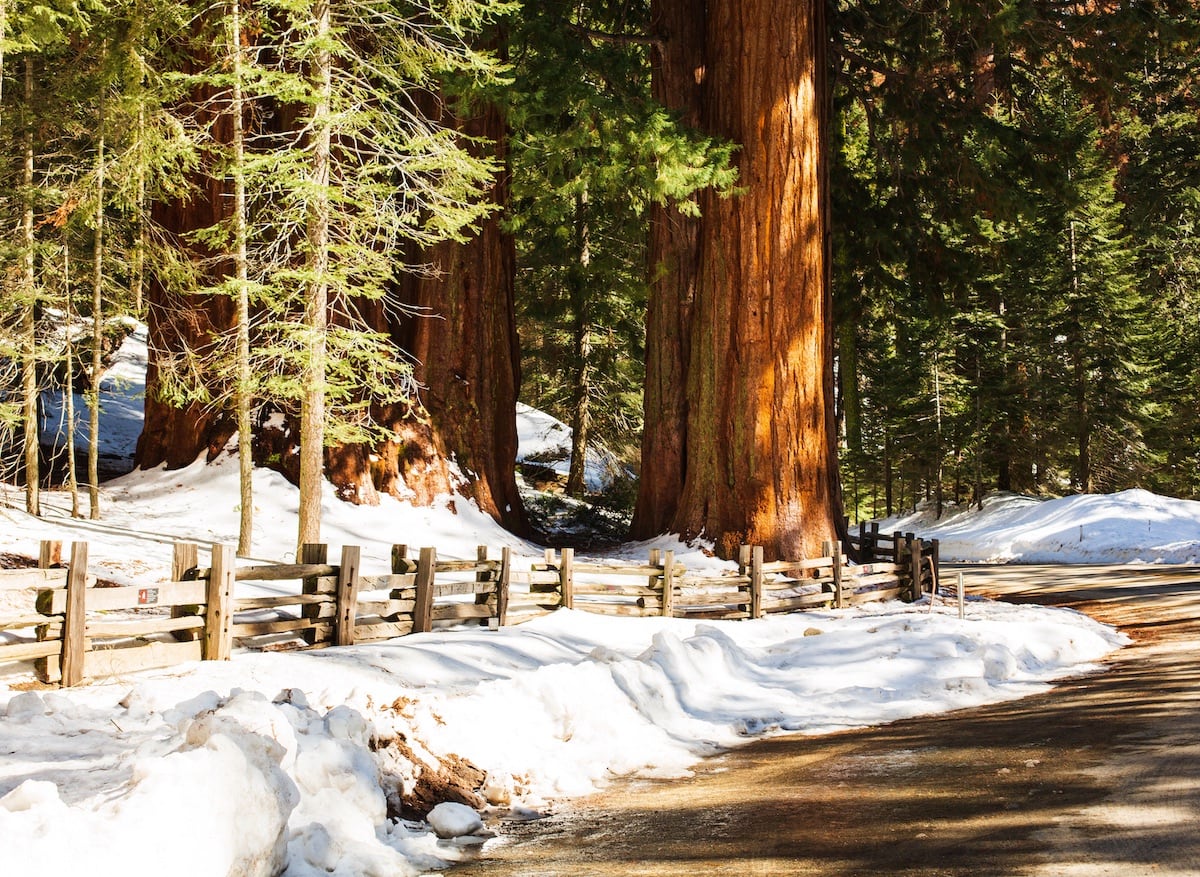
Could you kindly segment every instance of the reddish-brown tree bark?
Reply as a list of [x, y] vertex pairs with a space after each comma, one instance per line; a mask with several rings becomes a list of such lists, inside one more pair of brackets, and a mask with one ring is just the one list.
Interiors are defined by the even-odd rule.
[[[512, 239], [500, 229], [499, 218], [493, 215], [467, 243], [446, 242], [412, 259], [429, 263], [436, 271], [431, 277], [412, 274], [401, 277], [399, 298], [417, 315], [400, 318], [376, 307], [374, 323], [415, 359], [415, 374], [422, 387], [417, 406], [393, 406], [376, 414], [398, 437], [375, 452], [373, 461], [361, 448], [340, 449], [330, 460], [331, 477], [347, 490], [367, 491], [370, 486], [425, 506], [441, 495], [456, 491], [474, 500], [481, 509], [515, 532], [528, 531], [524, 508], [517, 489], [514, 466], [517, 449], [515, 410], [519, 385], [519, 357], [514, 308], [515, 256]], [[505, 122], [495, 107], [482, 107], [474, 117], [456, 122], [464, 134], [494, 144], [495, 156], [504, 165]], [[490, 198], [498, 205], [507, 203], [508, 181], [503, 175], [494, 183]]]
[[[826, 166], [824, 136], [826, 109], [824, 5], [818, 0], [660, 0], [657, 17], [665, 48], [655, 70], [666, 105], [698, 118], [702, 131], [737, 142], [740, 194], [729, 199], [703, 195], [697, 238], [679, 234], [670, 214], [652, 228], [652, 253], [666, 275], [654, 284], [648, 332], [647, 420], [658, 434], [676, 433], [669, 441], [650, 434], [644, 445], [642, 480], [660, 482], [642, 489], [637, 523], [641, 536], [657, 530], [674, 501], [667, 530], [712, 539], [721, 555], [730, 557], [741, 543], [761, 544], [771, 556], [813, 556], [842, 529], [833, 408], [832, 321], [827, 265]], [[673, 46], [674, 41], [698, 38], [688, 19], [702, 21], [703, 45]], [[682, 408], [666, 387], [681, 376], [687, 391]], [[674, 472], [671, 443], [681, 448], [682, 472]]]
[[[689, 328], [699, 269], [700, 221], [666, 206], [654, 206], [650, 214], [649, 256], [651, 284], [646, 320], [646, 369], [641, 474], [632, 528], [635, 537], [646, 538], [674, 529], [685, 472], [687, 402], [686, 369], [690, 347]], [[677, 112], [685, 125], [700, 129], [705, 62], [704, 4], [665, 0], [652, 4], [652, 29], [657, 39], [652, 49], [653, 95], [657, 101]]]
[[[381, 491], [425, 505], [454, 490], [475, 500], [480, 508], [517, 533], [529, 529], [516, 484], [514, 466], [517, 448], [515, 412], [520, 373], [513, 299], [515, 260], [512, 242], [493, 216], [467, 244], [445, 243], [424, 254], [408, 254], [407, 262], [424, 262], [438, 269], [435, 276], [404, 275], [396, 296], [420, 315], [401, 317], [396, 308], [379, 303], [362, 303], [372, 323], [416, 360], [416, 376], [423, 386], [418, 406], [398, 405], [374, 412], [379, 420], [399, 437], [378, 448], [351, 446], [326, 449], [326, 475], [345, 501], [375, 503]], [[187, 466], [205, 449], [214, 454], [231, 435], [231, 421], [198, 404], [179, 409], [157, 399], [158, 356], [201, 347], [234, 324], [234, 304], [224, 297], [173, 296], [152, 287], [149, 298], [150, 361], [147, 374], [146, 417], [136, 459], [142, 468]], [[217, 181], [206, 181], [205, 195], [187, 202], [156, 206], [154, 219], [181, 242], [188, 232], [214, 224], [229, 199]], [[505, 126], [499, 111], [489, 107], [460, 125], [465, 134], [495, 142], [496, 157], [503, 166]], [[298, 471], [290, 444], [270, 449], [285, 455], [278, 465], [293, 481]], [[498, 206], [507, 203], [508, 179], [500, 177], [490, 195]]]
[[[152, 279], [147, 290], [148, 359], [143, 429], [138, 442], [135, 459], [139, 468], [150, 469], [165, 464], [169, 469], [190, 465], [203, 450], [219, 450], [231, 433], [228, 423], [219, 428], [220, 412], [198, 403], [176, 407], [160, 399], [160, 360], [187, 350], [204, 350], [213, 338], [234, 326], [235, 304], [225, 296], [185, 296], [169, 292]], [[203, 194], [186, 201], [155, 204], [152, 209], [152, 220], [185, 251], [190, 245], [184, 242], [189, 233], [208, 227], [225, 218], [225, 206], [232, 200], [219, 180], [205, 180]], [[197, 257], [208, 257], [209, 253], [198, 253]]]

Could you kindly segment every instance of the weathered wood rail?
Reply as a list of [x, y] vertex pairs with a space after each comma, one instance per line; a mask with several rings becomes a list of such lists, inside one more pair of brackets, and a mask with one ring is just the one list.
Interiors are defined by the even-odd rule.
[[[863, 561], [852, 565], [844, 551], [827, 542], [820, 558], [764, 563], [760, 547], [743, 546], [737, 570], [719, 574], [690, 571], [668, 551], [652, 550], [646, 564], [576, 562], [572, 549], [550, 550], [527, 570], [514, 570], [509, 548], [494, 558], [481, 546], [475, 560], [438, 560], [435, 548], [422, 547], [414, 559], [405, 545], [393, 546], [390, 574], [362, 575], [360, 547], [344, 546], [337, 564], [328, 564], [328, 546], [306, 545], [297, 564], [238, 565], [231, 545], [212, 545], [210, 567], [198, 566], [199, 547], [185, 542], [175, 545], [171, 581], [148, 587], [95, 587], [87, 574], [87, 543], [73, 543], [67, 568], [49, 569], [60, 552], [55, 543], [43, 544], [39, 569], [0, 570], [0, 588], [33, 591], [32, 611], [0, 620], [0, 631], [32, 631], [36, 638], [0, 645], [0, 663], [34, 660], [40, 680], [70, 686], [91, 679], [197, 660], [228, 660], [235, 646], [254, 649], [314, 648], [374, 642], [431, 630], [437, 625], [473, 623], [501, 628], [562, 607], [617, 616], [746, 619], [818, 608], [839, 608], [883, 599], [914, 599], [937, 586], [937, 546], [910, 535], [875, 533], [850, 541], [848, 549]], [[245, 597], [234, 594], [237, 583], [289, 583], [286, 592]]]

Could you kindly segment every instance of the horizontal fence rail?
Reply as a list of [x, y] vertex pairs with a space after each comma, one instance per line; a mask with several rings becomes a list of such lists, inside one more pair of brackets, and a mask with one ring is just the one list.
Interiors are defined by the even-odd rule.
[[[198, 660], [227, 660], [236, 647], [263, 650], [315, 648], [377, 642], [450, 625], [472, 623], [496, 628], [518, 623], [562, 607], [615, 616], [754, 620], [772, 614], [841, 607], [888, 599], [914, 599], [937, 590], [937, 541], [926, 542], [911, 534], [880, 534], [876, 526], [838, 545], [827, 541], [819, 558], [764, 562], [762, 547], [742, 546], [736, 571], [716, 573], [688, 569], [671, 551], [651, 550], [647, 562], [578, 562], [572, 549], [547, 550], [543, 558], [518, 571], [507, 547], [494, 557], [482, 546], [474, 560], [441, 560], [433, 547], [421, 547], [413, 558], [407, 545], [393, 545], [390, 573], [365, 575], [360, 570], [361, 548], [344, 546], [337, 564], [330, 564], [327, 545], [305, 545], [299, 563], [238, 565], [232, 545], [212, 545], [210, 567], [198, 566], [199, 547], [191, 542], [175, 544], [170, 581], [147, 587], [99, 587], [87, 573], [87, 543], [74, 543], [64, 567], [59, 543], [43, 543], [38, 569], [0, 570], [0, 591], [29, 591], [29, 611], [0, 619], [0, 631], [21, 637], [0, 647], [0, 663], [34, 660], [39, 679], [71, 687], [81, 681]], [[286, 590], [250, 596], [235, 595], [238, 583]]]

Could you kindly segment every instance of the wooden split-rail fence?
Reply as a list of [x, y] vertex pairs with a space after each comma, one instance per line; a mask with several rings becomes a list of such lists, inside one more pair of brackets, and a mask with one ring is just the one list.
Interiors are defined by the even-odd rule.
[[[268, 650], [340, 646], [376, 642], [453, 624], [472, 623], [502, 628], [563, 607], [619, 616], [742, 619], [821, 608], [838, 608], [882, 599], [913, 599], [937, 586], [937, 545], [908, 534], [881, 534], [875, 528], [847, 541], [854, 562], [827, 542], [822, 558], [764, 562], [761, 547], [743, 546], [737, 570], [718, 575], [689, 570], [669, 551], [651, 551], [647, 563], [622, 565], [575, 561], [573, 549], [547, 550], [543, 559], [517, 571], [508, 548], [495, 559], [481, 546], [475, 560], [441, 560], [430, 546], [411, 557], [407, 545], [393, 546], [390, 574], [366, 575], [360, 570], [361, 548], [344, 546], [337, 564], [329, 564], [327, 545], [304, 546], [299, 563], [238, 565], [231, 545], [213, 545], [209, 567], [199, 567], [199, 546], [190, 543], [175, 544], [171, 581], [144, 587], [97, 587], [87, 572], [87, 543], [72, 543], [69, 562], [62, 565], [60, 543], [43, 542], [38, 569], [0, 570], [0, 591], [30, 590], [32, 609], [21, 615], [0, 618], [0, 631], [18, 631], [19, 641], [0, 645], [0, 663], [34, 660], [39, 680], [67, 685], [195, 660], [227, 660], [235, 647]], [[287, 592], [250, 596], [234, 594], [239, 583]]]

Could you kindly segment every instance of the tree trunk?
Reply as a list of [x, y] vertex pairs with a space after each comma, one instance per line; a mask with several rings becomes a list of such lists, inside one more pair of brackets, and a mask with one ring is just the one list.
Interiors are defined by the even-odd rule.
[[[101, 516], [99, 489], [99, 435], [100, 385], [103, 362], [103, 357], [104, 215], [105, 183], [105, 94], [101, 89], [98, 107], [98, 137], [96, 171], [96, 197], [93, 262], [91, 373], [87, 398], [89, 413], [88, 473], [89, 491], [89, 518], [97, 521]], [[107, 53], [102, 48], [102, 58]]]
[[250, 312], [248, 272], [248, 240], [245, 172], [244, 105], [242, 81], [241, 30], [240, 0], [231, 0], [229, 7], [230, 26], [229, 43], [232, 77], [229, 113], [232, 132], [232, 181], [234, 190], [233, 223], [235, 277], [237, 285], [236, 348], [237, 384], [235, 399], [238, 440], [239, 472], [239, 526], [238, 555], [247, 556], [251, 553], [253, 530], [253, 433], [251, 419], [253, 389], [250, 359]]
[[[304, 370], [304, 395], [301, 402], [298, 546], [320, 543], [321, 509], [324, 479], [324, 434], [326, 367], [326, 333], [328, 316], [328, 277], [330, 208], [326, 191], [330, 181], [331, 137], [330, 125], [332, 82], [332, 58], [328, 48], [320, 47], [314, 54], [311, 76], [318, 95], [311, 122], [313, 138], [311, 176], [313, 192], [308, 205], [307, 226], [309, 287], [306, 300], [304, 322], [308, 332], [308, 347]], [[328, 38], [331, 26], [329, 0], [319, 0], [314, 6], [314, 16], [317, 22], [316, 38], [319, 44]]]
[[586, 190], [576, 198], [576, 249], [578, 260], [571, 287], [575, 364], [573, 395], [571, 459], [566, 487], [567, 495], [581, 499], [586, 494], [586, 457], [590, 431], [591, 363], [591, 334], [588, 279], [590, 264], [590, 246], [587, 213], [587, 195]]
[[[164, 287], [154, 271], [146, 277], [148, 353], [143, 429], [139, 437], [135, 458], [138, 468], [151, 469], [164, 464], [169, 470], [190, 465], [206, 450], [209, 461], [221, 451], [230, 435], [222, 411], [198, 402], [175, 406], [160, 398], [162, 362], [184, 350], [208, 352], [213, 339], [233, 331], [236, 324], [236, 305], [230, 296], [188, 294]], [[214, 175], [198, 176], [193, 180], [196, 191], [190, 198], [151, 202], [150, 222], [170, 238], [165, 244], [198, 262], [211, 260], [215, 254], [188, 239], [196, 231], [211, 227], [230, 216], [233, 198], [226, 181]], [[212, 126], [212, 135], [217, 142], [231, 143], [228, 114], [219, 112], [211, 94], [198, 95], [196, 103], [203, 107], [197, 124]]]
[[22, 340], [22, 400], [23, 444], [26, 490], [26, 511], [33, 516], [40, 516], [40, 443], [38, 417], [38, 387], [36, 367], [37, 357], [36, 319], [37, 305], [34, 245], [34, 149], [33, 104], [34, 64], [32, 57], [26, 57], [24, 68], [25, 111], [27, 115], [23, 146], [24, 158], [23, 183], [24, 208], [22, 221], [23, 257], [23, 284], [25, 300], [23, 304], [21, 332]]
[[[668, 206], [651, 207], [648, 263], [650, 287], [646, 319], [646, 368], [644, 390], [644, 425], [641, 454], [642, 464], [632, 525], [632, 537], [644, 540], [673, 529], [685, 475], [687, 403], [686, 367], [690, 357], [690, 328], [700, 262], [700, 219], [686, 216]], [[695, 128], [702, 127], [703, 79], [706, 51], [704, 4], [679, 0], [656, 0], [651, 8], [653, 34], [657, 37], [651, 52], [653, 98], [678, 113], [683, 123]]]
[[74, 345], [72, 333], [74, 314], [71, 283], [69, 235], [64, 227], [62, 235], [63, 257], [63, 301], [66, 329], [64, 337], [65, 385], [64, 392], [67, 459], [68, 473], [67, 484], [71, 499], [71, 517], [80, 518], [77, 462], [75, 450], [77, 433], [75, 420], [76, 414], [74, 395]]
[[[496, 215], [482, 222], [478, 233], [465, 243], [445, 242], [426, 251], [406, 254], [406, 264], [427, 263], [436, 269], [430, 274], [404, 273], [399, 277], [397, 298], [410, 313], [400, 316], [382, 302], [361, 304], [375, 328], [388, 333], [399, 348], [413, 356], [415, 375], [422, 389], [416, 406], [394, 405], [375, 413], [377, 421], [393, 430], [397, 438], [375, 449], [353, 446], [332, 449], [328, 455], [329, 477], [342, 495], [357, 498], [376, 490], [426, 506], [448, 495], [461, 494], [514, 533], [528, 534], [528, 526], [515, 478], [517, 443], [515, 412], [519, 382], [519, 358], [514, 305], [515, 254], [511, 237], [502, 231]], [[466, 136], [490, 143], [503, 167], [505, 154], [505, 123], [495, 106], [485, 106], [474, 117], [453, 123]], [[508, 203], [508, 178], [504, 173], [495, 181], [490, 197], [498, 205]]]
[[[671, 367], [682, 365], [686, 393], [680, 438], [683, 463], [682, 484], [669, 485], [656, 457], [644, 456], [642, 478], [663, 482], [642, 495], [653, 505], [659, 490], [679, 497], [669, 528], [687, 538], [704, 535], [723, 557], [734, 556], [740, 543], [762, 544], [770, 557], [818, 556], [824, 540], [839, 538], [842, 528], [840, 490], [837, 476], [832, 368], [832, 317], [827, 269], [825, 28], [823, 3], [807, 0], [718, 0], [681, 4], [704, 21], [703, 63], [690, 67], [704, 94], [700, 117], [704, 131], [739, 143], [739, 196], [723, 200], [712, 193], [702, 196], [694, 295], [683, 326], [688, 358], [679, 362], [648, 361], [647, 422], [666, 420], [652, 406], [667, 403], [670, 415], [678, 401], [662, 394]], [[679, 281], [671, 285], [662, 313], [680, 314]], [[693, 87], [666, 97], [671, 108], [697, 96]], [[683, 351], [684, 344], [666, 340], [660, 350], [666, 360]], [[662, 227], [652, 228], [652, 255], [663, 254]], [[637, 524], [644, 527], [653, 515], [641, 515]], [[648, 331], [671, 332], [661, 324]], [[642, 450], [653, 449], [655, 437]]]

